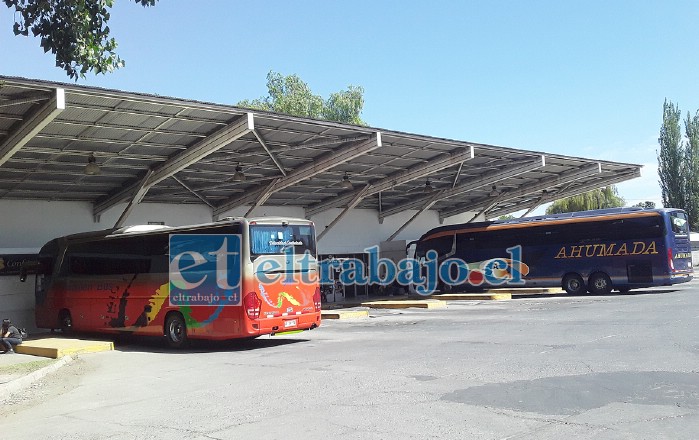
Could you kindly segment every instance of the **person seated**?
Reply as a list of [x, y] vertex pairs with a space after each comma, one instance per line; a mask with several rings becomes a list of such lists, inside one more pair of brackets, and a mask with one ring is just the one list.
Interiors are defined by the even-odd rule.
[[0, 354], [6, 354], [4, 353], [13, 354], [14, 352], [14, 347], [21, 344], [22, 340], [20, 331], [13, 325], [9, 319], [3, 319], [2, 324], [0, 343], [0, 349], [4, 350]]

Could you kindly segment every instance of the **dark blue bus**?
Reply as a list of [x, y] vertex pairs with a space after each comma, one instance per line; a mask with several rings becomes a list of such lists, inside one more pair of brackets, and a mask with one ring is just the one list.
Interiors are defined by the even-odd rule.
[[[506, 220], [470, 223], [438, 227], [424, 234], [415, 244], [415, 259], [423, 260], [429, 250], [437, 251], [439, 260], [458, 259], [473, 267], [493, 259], [505, 259], [513, 255], [507, 250], [521, 245], [521, 272], [518, 287], [561, 287], [570, 294], [605, 294], [615, 290], [626, 293], [630, 289], [674, 284], [690, 281], [693, 275], [689, 226], [686, 213], [678, 209], [615, 208]], [[473, 284], [467, 282], [458, 287], [440, 283], [440, 290], [474, 288]], [[478, 280], [478, 287], [490, 287]]]

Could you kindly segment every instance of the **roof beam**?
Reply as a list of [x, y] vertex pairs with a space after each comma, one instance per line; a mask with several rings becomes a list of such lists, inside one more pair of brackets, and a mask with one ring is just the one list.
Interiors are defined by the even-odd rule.
[[0, 100], [0, 107], [6, 107], [30, 103], [40, 102], [49, 99], [45, 94], [38, 94], [40, 95], [26, 96], [27, 97], [11, 100]]
[[212, 208], [214, 207], [212, 203], [191, 188], [176, 176], [172, 176], [173, 179], [184, 188], [189, 192], [206, 204]]
[[252, 113], [247, 113], [246, 115], [239, 118], [231, 124], [199, 142], [194, 146], [183, 151], [159, 166], [154, 170], [153, 174], [147, 183], [147, 186], [152, 186], [171, 176], [215, 152], [248, 133], [254, 130], [254, 118]]
[[457, 171], [454, 177], [454, 180], [452, 184], [452, 188], [456, 186], [462, 170], [464, 162], [461, 162]]
[[336, 218], [329, 224], [325, 228], [317, 237], [317, 241], [320, 241], [322, 237], [326, 235], [329, 230], [333, 227], [352, 209], [357, 206], [364, 196], [362, 191], [366, 191], [370, 188], [370, 184], [366, 184], [360, 191], [350, 202]]
[[0, 146], [0, 167], [8, 160], [65, 109], [65, 92], [63, 88], [56, 88], [52, 97], [37, 111], [21, 123], [19, 127], [10, 134], [7, 138]]
[[[193, 146], [176, 154], [165, 162], [155, 167], [143, 186], [146, 191], [151, 187], [213, 153], [248, 133], [254, 129], [254, 118], [252, 113], [248, 113], [238, 118], [232, 123], [200, 141]], [[126, 188], [96, 204], [93, 210], [93, 215], [98, 215], [114, 206], [127, 200], [141, 187], [141, 182], [135, 182]]]
[[400, 226], [386, 241], [391, 241], [397, 237], [402, 231], [420, 215], [425, 211], [431, 208], [439, 199], [441, 194], [438, 192], [432, 195], [420, 209], [409, 219]]
[[544, 197], [542, 194], [542, 196], [536, 199], [527, 209], [520, 217], [520, 218], [524, 218], [541, 205]]
[[[132, 211], [135, 205], [139, 204], [146, 193], [148, 188], [144, 186], [151, 175], [153, 171], [149, 170], [146, 174], [141, 181], [140, 186], [131, 199], [128, 203], [126, 207], [116, 222], [113, 228], [120, 228], [124, 223]], [[99, 218], [99, 214], [94, 217]]]
[[[346, 145], [330, 153], [323, 155], [319, 158], [303, 165], [281, 178], [273, 188], [269, 189], [272, 193], [283, 190], [304, 180], [309, 179], [336, 166], [344, 163], [378, 148], [382, 145], [380, 132], [376, 132], [370, 139], [357, 143]], [[242, 196], [230, 199], [220, 204], [214, 211], [214, 215], [219, 215], [239, 206], [252, 204], [265, 195], [268, 189], [264, 187], [260, 187], [248, 191]]]
[[[454, 187], [440, 191], [438, 200], [449, 198], [484, 186], [491, 185], [496, 182], [522, 174], [545, 166], [545, 156], [541, 155], [539, 159], [526, 162], [518, 165], [482, 175], [474, 180], [468, 181]], [[383, 218], [411, 209], [418, 209], [433, 196], [427, 195], [428, 196], [417, 197], [409, 202], [395, 206], [382, 212], [379, 217]]]
[[543, 198], [542, 203], [552, 202], [561, 198], [574, 196], [585, 192], [625, 181], [634, 178], [641, 177], [640, 168], [637, 168], [618, 175], [612, 178], [607, 178], [600, 182], [593, 182], [581, 185], [582, 186], [575, 187], [563, 193], [552, 193]]
[[282, 174], [286, 176], [287, 174], [284, 168], [276, 157], [274, 153], [270, 150], [266, 143], [260, 134], [258, 130], [252, 130], [254, 135], [260, 144], [272, 160]]
[[[618, 183], [641, 176], [640, 167], [617, 175], [611, 178], [607, 178], [601, 181], [592, 182], [575, 187], [570, 190], [561, 192], [553, 192], [541, 197], [539, 204], [549, 203], [562, 198], [574, 196], [582, 193], [609, 185]], [[511, 208], [502, 208], [490, 213], [494, 215], [502, 215], [513, 211]]]
[[[543, 179], [537, 183], [530, 185], [525, 185], [515, 190], [508, 191], [503, 195], [507, 196], [499, 201], [511, 200], [511, 199], [528, 195], [556, 186], [565, 184], [589, 177], [593, 174], [597, 174], [601, 173], [601, 163], [594, 163], [575, 170], [571, 171], [555, 176]], [[442, 211], [441, 216], [445, 218], [484, 206], [490, 201], [490, 197], [485, 197], [466, 205], [464, 205], [448, 211]]]
[[483, 207], [481, 211], [477, 213], [471, 221], [481, 215], [486, 215], [490, 213], [490, 211], [494, 209], [500, 201], [507, 199], [507, 191], [504, 191], [498, 195], [494, 198], [491, 197], [491, 200]]
[[260, 206], [268, 200], [270, 196], [274, 193], [273, 189], [279, 182], [280, 178], [276, 178], [271, 181], [266, 187], [263, 193], [255, 202], [255, 203], [251, 205], [247, 212], [245, 213], [244, 217], [250, 216], [254, 209]]
[[[371, 183], [370, 188], [364, 192], [364, 197], [370, 196], [433, 173], [452, 166], [463, 163], [474, 158], [474, 147], [470, 146], [469, 148], [431, 160], [423, 164], [414, 166], [407, 170], [397, 172], [377, 181]], [[364, 188], [337, 196], [307, 208], [306, 215], [310, 217], [328, 209], [345, 205], [364, 189]]]

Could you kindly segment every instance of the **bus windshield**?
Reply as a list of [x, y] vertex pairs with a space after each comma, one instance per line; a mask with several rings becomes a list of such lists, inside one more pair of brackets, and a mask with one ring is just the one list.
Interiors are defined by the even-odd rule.
[[313, 227], [310, 225], [250, 225], [250, 253], [253, 258], [262, 255], [284, 254], [290, 250], [295, 254], [302, 254], [307, 251], [315, 256], [315, 244]]

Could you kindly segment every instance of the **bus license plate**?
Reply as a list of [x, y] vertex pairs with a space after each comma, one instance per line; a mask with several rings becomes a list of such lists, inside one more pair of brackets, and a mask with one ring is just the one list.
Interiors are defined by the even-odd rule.
[[297, 320], [295, 319], [291, 320], [288, 320], [284, 321], [284, 327], [287, 328], [292, 327], [296, 327], [297, 323]]

